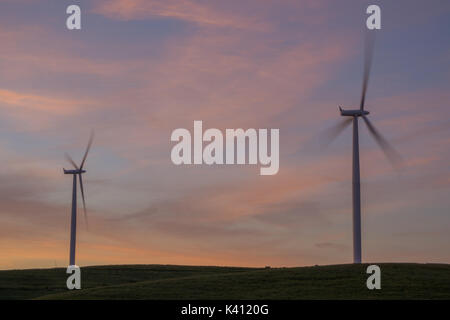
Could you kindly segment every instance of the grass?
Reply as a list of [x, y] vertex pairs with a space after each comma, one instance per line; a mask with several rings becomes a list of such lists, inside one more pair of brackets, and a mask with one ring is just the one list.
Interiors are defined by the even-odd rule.
[[291, 268], [275, 268], [269, 269], [187, 266], [139, 265], [81, 267], [82, 290], [68, 291], [65, 286], [67, 276], [64, 268], [46, 269], [12, 270], [0, 271], [0, 299], [228, 299], [388, 299], [450, 299], [450, 265], [438, 264], [395, 264], [378, 264], [381, 268], [381, 290], [368, 290], [366, 286], [366, 265], [338, 265]]

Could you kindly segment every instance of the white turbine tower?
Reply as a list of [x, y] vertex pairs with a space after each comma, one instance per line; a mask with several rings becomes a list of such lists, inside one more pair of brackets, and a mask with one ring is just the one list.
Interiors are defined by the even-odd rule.
[[78, 167], [71, 157], [66, 153], [65, 155], [67, 160], [74, 166], [74, 170], [67, 170], [63, 168], [64, 174], [72, 174], [73, 176], [72, 206], [71, 215], [71, 221], [70, 244], [70, 260], [69, 265], [74, 267], [75, 263], [76, 234], [77, 220], [77, 175], [79, 180], [84, 212], [85, 221], [88, 226], [86, 207], [83, 184], [82, 174], [86, 172], [83, 168], [94, 137], [92, 132], [90, 136], [88, 144], [80, 166]]

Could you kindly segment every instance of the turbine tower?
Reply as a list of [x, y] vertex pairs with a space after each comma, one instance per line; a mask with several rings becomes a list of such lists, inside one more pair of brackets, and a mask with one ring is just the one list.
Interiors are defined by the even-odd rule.
[[333, 130], [333, 137], [336, 136], [351, 123], [353, 124], [353, 142], [352, 165], [352, 191], [353, 213], [353, 259], [354, 263], [362, 263], [361, 235], [361, 207], [360, 184], [359, 138], [358, 129], [358, 121], [361, 117], [367, 126], [370, 133], [374, 138], [392, 164], [397, 167], [401, 161], [401, 157], [374, 126], [368, 118], [369, 111], [365, 110], [365, 101], [373, 53], [374, 37], [373, 31], [366, 35], [365, 42], [365, 52], [362, 91], [360, 102], [359, 109], [345, 110], [339, 106], [341, 116], [349, 118], [338, 124]]
[[93, 131], [90, 136], [88, 144], [80, 166], [78, 167], [71, 157], [66, 153], [65, 155], [67, 160], [73, 165], [74, 169], [72, 170], [67, 170], [63, 168], [64, 174], [72, 174], [73, 176], [72, 206], [71, 215], [71, 221], [70, 244], [70, 258], [69, 265], [74, 267], [75, 263], [76, 234], [77, 220], [77, 176], [79, 180], [84, 212], [84, 216], [86, 224], [88, 227], [86, 206], [83, 185], [82, 174], [86, 172], [83, 168], [89, 151], [92, 144], [93, 138]]

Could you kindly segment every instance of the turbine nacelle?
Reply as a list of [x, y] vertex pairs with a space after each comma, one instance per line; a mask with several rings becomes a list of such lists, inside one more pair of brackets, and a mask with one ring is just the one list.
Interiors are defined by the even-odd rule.
[[63, 167], [64, 174], [81, 174], [86, 172], [86, 170], [81, 169], [71, 170], [67, 170], [64, 168]]
[[342, 109], [339, 105], [339, 111], [340, 109], [341, 116], [348, 116], [359, 117], [368, 115], [371, 112], [361, 109], [346, 110]]

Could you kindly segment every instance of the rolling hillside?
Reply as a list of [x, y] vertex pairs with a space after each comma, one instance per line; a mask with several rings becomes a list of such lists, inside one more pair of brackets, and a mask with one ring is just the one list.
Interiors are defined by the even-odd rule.
[[82, 267], [82, 290], [69, 291], [65, 288], [66, 276], [64, 268], [0, 271], [0, 299], [450, 299], [450, 265], [436, 264], [379, 264], [382, 271], [381, 282], [382, 290], [368, 290], [365, 283], [368, 276], [365, 272], [367, 265], [340, 265], [288, 268], [275, 268], [269, 269], [191, 266], [137, 265]]

